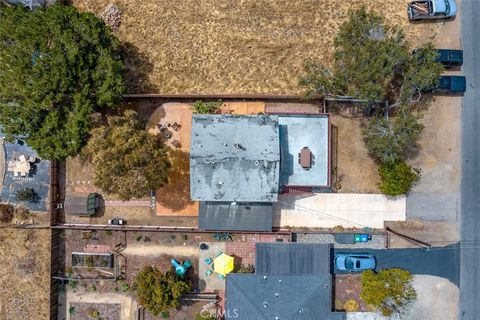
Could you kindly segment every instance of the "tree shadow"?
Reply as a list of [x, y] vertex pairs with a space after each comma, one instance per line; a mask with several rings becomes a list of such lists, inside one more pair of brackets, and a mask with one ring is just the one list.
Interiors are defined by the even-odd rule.
[[178, 211], [184, 209], [189, 205], [193, 205], [195, 203], [190, 200], [190, 182], [189, 159], [189, 153], [178, 150], [172, 150], [169, 152], [169, 156], [171, 163], [171, 167], [168, 174], [168, 184], [157, 191], [157, 202], [162, 206], [170, 209], [174, 211]]
[[155, 92], [159, 89], [155, 85], [150, 82], [149, 77], [153, 70], [153, 63], [151, 63], [147, 55], [141, 52], [134, 44], [126, 42], [127, 43], [122, 43], [121, 48], [127, 70], [125, 85], [127, 89], [127, 93], [148, 93]]

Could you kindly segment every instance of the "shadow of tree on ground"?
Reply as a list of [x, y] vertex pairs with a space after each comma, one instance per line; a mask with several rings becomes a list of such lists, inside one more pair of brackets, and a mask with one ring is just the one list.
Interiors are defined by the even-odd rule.
[[189, 205], [193, 205], [195, 203], [190, 200], [190, 187], [189, 164], [189, 153], [178, 150], [169, 150], [169, 156], [172, 166], [169, 171], [168, 176], [168, 184], [157, 191], [157, 201], [162, 206], [176, 211], [184, 209]]
[[122, 44], [122, 51], [127, 70], [125, 85], [127, 93], [154, 93], [159, 89], [149, 81], [149, 76], [153, 70], [153, 63], [151, 63], [147, 55], [139, 51], [138, 47], [128, 42]]

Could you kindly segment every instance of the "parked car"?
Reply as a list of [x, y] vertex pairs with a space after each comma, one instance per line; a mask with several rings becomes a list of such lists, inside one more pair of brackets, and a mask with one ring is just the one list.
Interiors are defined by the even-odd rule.
[[108, 219], [108, 224], [113, 225], [122, 225], [126, 224], [126, 221], [122, 219], [118, 218]]
[[420, 20], [448, 19], [456, 16], [457, 9], [456, 5], [455, 0], [424, 0], [422, 1], [414, 1], [410, 2], [407, 9], [408, 15], [409, 20], [413, 21]]
[[455, 94], [461, 94], [465, 92], [466, 90], [466, 78], [463, 76], [456, 76], [442, 75], [441, 77], [440, 75], [440, 80], [438, 86], [432, 90], [436, 93]]
[[347, 271], [354, 272], [367, 270], [376, 268], [376, 261], [374, 255], [366, 253], [358, 253], [353, 254], [343, 253], [338, 253], [335, 257], [334, 262], [336, 269], [343, 271]]
[[[436, 61], [442, 63], [446, 68], [459, 67], [463, 64], [463, 50], [447, 49], [434, 49], [437, 53]], [[414, 56], [418, 51], [419, 53], [419, 49], [414, 49], [412, 53]]]

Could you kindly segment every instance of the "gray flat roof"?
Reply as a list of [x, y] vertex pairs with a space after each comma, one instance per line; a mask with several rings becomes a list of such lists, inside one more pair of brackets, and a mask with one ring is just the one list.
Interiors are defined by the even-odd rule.
[[[279, 115], [281, 155], [282, 159], [281, 166], [280, 184], [286, 186], [330, 186], [329, 175], [329, 117], [328, 115]], [[308, 147], [312, 153], [313, 157], [312, 166], [307, 170], [301, 167], [298, 161], [298, 155], [303, 147]]]
[[197, 114], [192, 116], [192, 122], [190, 156], [190, 183], [192, 200], [204, 201], [272, 202], [277, 201], [279, 188], [279, 174], [280, 150], [278, 116], [216, 115], [201, 115]]
[[201, 202], [199, 208], [198, 229], [203, 230], [234, 231], [271, 231], [272, 229], [273, 212], [271, 203], [238, 203], [233, 205], [229, 202]]
[[273, 320], [277, 318], [284, 320], [341, 320], [346, 318], [345, 312], [332, 312], [332, 282], [330, 274], [301, 276], [297, 275], [269, 276], [238, 274], [228, 274], [226, 280], [226, 303], [225, 307], [226, 319], [253, 320]]
[[256, 243], [256, 274], [283, 275], [315, 275], [330, 274], [330, 255], [331, 247], [330, 245], [306, 243]]

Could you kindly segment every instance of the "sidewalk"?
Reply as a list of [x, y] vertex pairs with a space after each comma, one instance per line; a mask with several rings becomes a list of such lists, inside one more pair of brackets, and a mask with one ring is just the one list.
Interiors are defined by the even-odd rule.
[[385, 221], [405, 221], [405, 216], [406, 204], [405, 197], [401, 197], [391, 200], [380, 194], [346, 194], [321, 193], [305, 196], [283, 195], [279, 195], [279, 201], [273, 205], [274, 214], [273, 225], [277, 227], [289, 227], [331, 228], [338, 225], [345, 227], [354, 227], [361, 228], [365, 227], [378, 228], [383, 228]]

